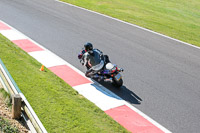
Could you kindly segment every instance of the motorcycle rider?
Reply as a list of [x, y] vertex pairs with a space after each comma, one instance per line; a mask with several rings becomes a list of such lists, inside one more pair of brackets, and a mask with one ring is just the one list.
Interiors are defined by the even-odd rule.
[[84, 52], [82, 56], [83, 60], [83, 65], [87, 67], [88, 70], [86, 71], [85, 76], [90, 77], [94, 75], [101, 70], [104, 66], [104, 58], [103, 54], [100, 50], [96, 49], [93, 49], [93, 47], [92, 43], [88, 43], [90, 42], [86, 43], [84, 46], [85, 50], [85, 54]]
[[[85, 50], [83, 50], [81, 55], [78, 56], [79, 59], [83, 59], [82, 65], [86, 66], [87, 68], [87, 70], [85, 74], [87, 77], [91, 77], [93, 76], [101, 70], [102, 70], [103, 66], [104, 68], [106, 64], [110, 62], [108, 57], [107, 55], [103, 55], [103, 52], [98, 49], [93, 49], [93, 47], [92, 43], [89, 43], [89, 42], [84, 45]], [[104, 77], [100, 77], [98, 78], [103, 78]], [[98, 79], [100, 80], [102, 79]]]

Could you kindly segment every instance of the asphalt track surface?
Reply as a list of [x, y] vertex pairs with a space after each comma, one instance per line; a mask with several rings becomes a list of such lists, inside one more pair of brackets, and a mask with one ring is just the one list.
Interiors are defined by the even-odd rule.
[[104, 53], [109, 55], [111, 61], [116, 64], [125, 69], [124, 74], [123, 72], [124, 85], [121, 89], [117, 89], [107, 83], [101, 83], [106, 87], [122, 98], [171, 131], [178, 133], [195, 133], [199, 132], [200, 122], [200, 116], [199, 112], [200, 108], [200, 57], [200, 49], [192, 47], [182, 43], [153, 33], [103, 16], [51, 0], [0, 0], [0, 19], [7, 23], [42, 45], [62, 58], [80, 70], [84, 72], [85, 68], [82, 67], [77, 59], [77, 55], [85, 42], [91, 41], [95, 47], [103, 51]]

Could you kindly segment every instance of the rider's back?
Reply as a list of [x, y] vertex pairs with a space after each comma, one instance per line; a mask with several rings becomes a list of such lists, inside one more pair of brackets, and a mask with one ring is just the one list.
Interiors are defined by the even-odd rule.
[[89, 56], [86, 58], [88, 58], [91, 65], [94, 66], [98, 65], [101, 61], [102, 59], [102, 55], [100, 51], [96, 49], [93, 49], [93, 53], [92, 54], [86, 53], [87, 55], [85, 56]]

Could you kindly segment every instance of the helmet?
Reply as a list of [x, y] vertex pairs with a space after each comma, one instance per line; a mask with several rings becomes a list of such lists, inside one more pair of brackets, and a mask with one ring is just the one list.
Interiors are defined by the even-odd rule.
[[85, 44], [84, 47], [86, 51], [90, 51], [93, 50], [93, 45], [92, 44], [88, 42], [88, 43]]

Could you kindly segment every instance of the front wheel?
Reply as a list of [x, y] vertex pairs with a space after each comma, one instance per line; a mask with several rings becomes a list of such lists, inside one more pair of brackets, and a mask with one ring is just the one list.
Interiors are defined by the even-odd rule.
[[123, 85], [123, 81], [122, 78], [119, 80], [115, 80], [117, 79], [113, 78], [113, 83], [112, 84], [117, 87], [119, 88], [120, 87]]

